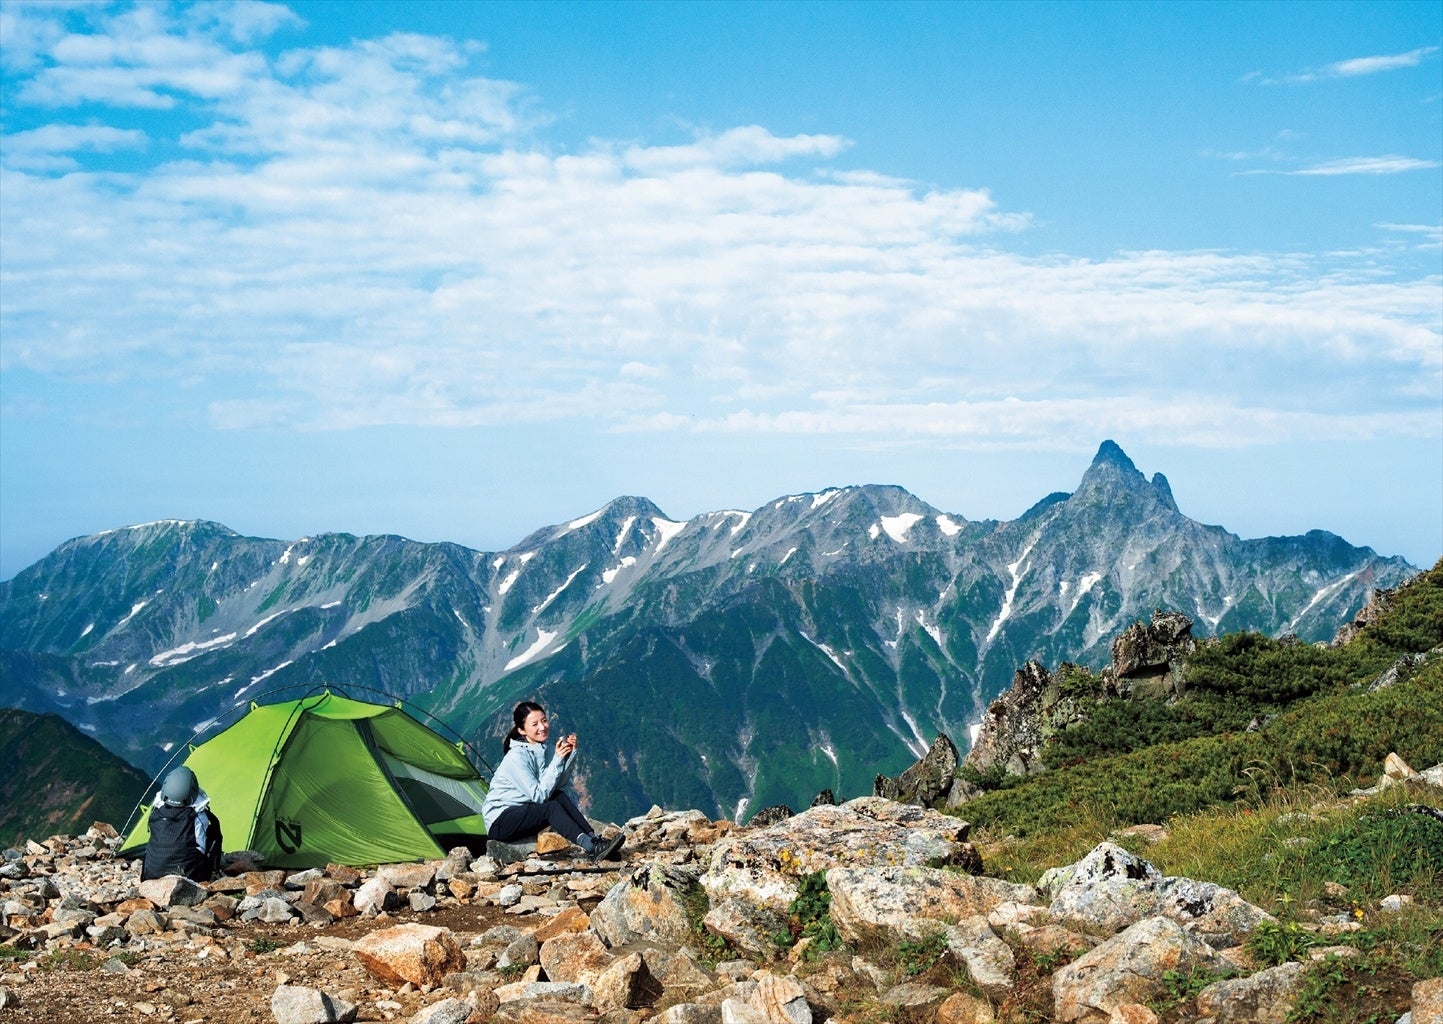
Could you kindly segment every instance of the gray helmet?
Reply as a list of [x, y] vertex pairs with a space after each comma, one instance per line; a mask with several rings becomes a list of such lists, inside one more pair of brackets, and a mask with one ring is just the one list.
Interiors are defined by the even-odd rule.
[[167, 803], [176, 806], [190, 804], [198, 794], [199, 788], [198, 781], [193, 771], [183, 766], [172, 770], [165, 778], [161, 788], [161, 795]]

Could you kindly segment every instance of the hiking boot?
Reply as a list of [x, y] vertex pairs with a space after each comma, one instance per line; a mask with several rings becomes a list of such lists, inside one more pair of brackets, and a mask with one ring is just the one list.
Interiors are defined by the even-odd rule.
[[625, 840], [624, 834], [620, 833], [608, 840], [593, 834], [591, 847], [588, 851], [589, 858], [594, 862], [612, 859], [621, 849]]

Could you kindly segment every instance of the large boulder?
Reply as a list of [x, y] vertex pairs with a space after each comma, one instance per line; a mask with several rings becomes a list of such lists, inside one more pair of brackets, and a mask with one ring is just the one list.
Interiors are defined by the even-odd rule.
[[1235, 891], [1212, 883], [1165, 875], [1148, 862], [1108, 841], [1098, 845], [1076, 864], [1045, 872], [1037, 887], [1051, 898], [1048, 914], [1061, 925], [1104, 933], [1116, 933], [1147, 917], [1163, 914], [1204, 940], [1222, 947], [1239, 944], [1263, 921], [1274, 920], [1267, 912], [1243, 900]]
[[590, 928], [609, 946], [614, 947], [638, 941], [659, 942], [677, 944], [685, 940], [690, 930], [687, 902], [698, 887], [698, 874], [695, 869], [681, 866], [667, 866], [653, 863], [643, 865], [628, 878], [617, 883], [590, 915]]
[[356, 941], [352, 948], [355, 956], [368, 972], [385, 983], [398, 986], [410, 982], [418, 987], [440, 985], [447, 974], [465, 970], [466, 962], [464, 952], [450, 931], [443, 928], [417, 924], [403, 924], [372, 932]]
[[588, 984], [601, 975], [617, 958], [607, 950], [601, 938], [591, 931], [560, 934], [541, 944], [538, 959], [547, 978], [557, 982]]
[[1289, 962], [1245, 977], [1219, 981], [1203, 989], [1197, 996], [1197, 1008], [1200, 1013], [1218, 1024], [1284, 1024], [1295, 1006], [1303, 978], [1304, 968], [1301, 963]]
[[825, 874], [831, 895], [830, 913], [841, 937], [849, 942], [875, 941], [889, 944], [905, 940], [919, 941], [941, 932], [946, 923], [986, 915], [1005, 902], [1036, 902], [1036, 892], [1029, 886], [1012, 884], [998, 879], [927, 867], [873, 867], [869, 868], [833, 868]]
[[933, 811], [876, 797], [862, 797], [840, 805], [820, 805], [793, 816], [781, 824], [734, 835], [717, 843], [701, 882], [714, 906], [728, 899], [737, 898], [783, 916], [798, 893], [799, 879], [809, 874], [838, 867], [895, 866], [952, 867], [974, 872], [981, 870], [981, 859], [967, 839], [970, 823]]
[[337, 997], [312, 988], [282, 984], [274, 991], [270, 1004], [271, 1014], [276, 1024], [341, 1024], [357, 1020], [358, 1007]]
[[1207, 944], [1193, 936], [1169, 918], [1159, 916], [1143, 919], [1053, 974], [1054, 1018], [1061, 1023], [1105, 1024], [1116, 1010], [1127, 1004], [1143, 1004], [1167, 994], [1167, 975], [1202, 970], [1224, 972], [1230, 963]]

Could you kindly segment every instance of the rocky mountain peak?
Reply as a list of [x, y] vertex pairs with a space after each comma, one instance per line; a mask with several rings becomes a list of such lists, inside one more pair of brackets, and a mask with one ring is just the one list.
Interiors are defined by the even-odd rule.
[[1074, 497], [1088, 500], [1124, 503], [1131, 499], [1141, 499], [1148, 505], [1156, 505], [1168, 511], [1179, 512], [1169, 485], [1162, 473], [1155, 474], [1151, 482], [1138, 470], [1133, 462], [1115, 442], [1108, 440], [1102, 443], [1092, 463], [1084, 474]]

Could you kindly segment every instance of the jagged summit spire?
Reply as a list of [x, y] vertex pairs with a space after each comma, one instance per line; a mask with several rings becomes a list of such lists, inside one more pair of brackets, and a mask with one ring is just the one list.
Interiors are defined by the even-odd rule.
[[1135, 465], [1118, 444], [1110, 438], [1102, 442], [1091, 465], [1095, 467], [1104, 464], [1110, 464], [1129, 471], [1137, 472]]
[[1116, 494], [1123, 492], [1147, 495], [1166, 509], [1178, 511], [1169, 483], [1164, 475], [1156, 472], [1150, 482], [1140, 471], [1117, 443], [1109, 439], [1101, 444], [1093, 461], [1084, 475], [1078, 489], [1078, 494]]
[[1084, 474], [1078, 490], [1082, 492], [1103, 488], [1108, 489], [1120, 486], [1132, 489], [1146, 485], [1147, 481], [1124, 451], [1113, 440], [1105, 440], [1101, 445], [1092, 463]]

